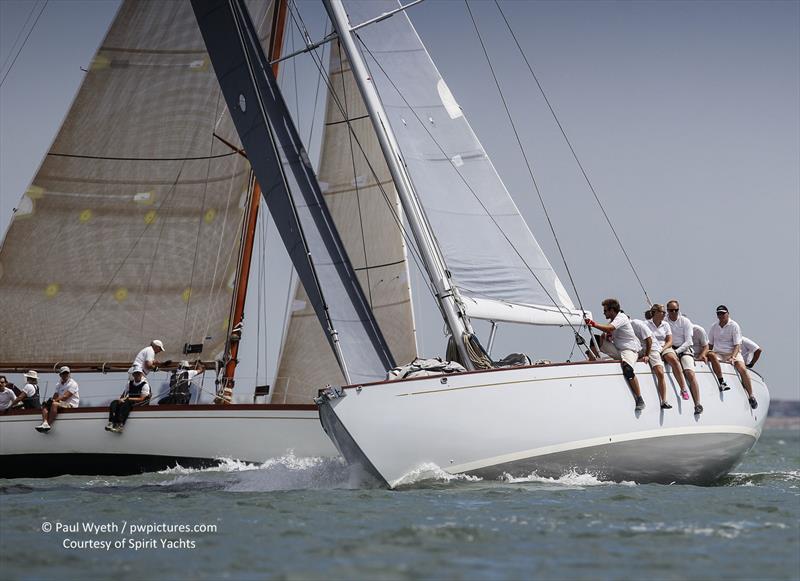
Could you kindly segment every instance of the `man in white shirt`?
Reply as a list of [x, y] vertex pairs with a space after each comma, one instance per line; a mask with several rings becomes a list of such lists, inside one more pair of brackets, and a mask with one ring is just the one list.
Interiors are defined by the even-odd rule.
[[122, 433], [123, 429], [131, 410], [134, 406], [144, 404], [149, 400], [151, 392], [150, 386], [147, 380], [144, 376], [143, 371], [140, 366], [134, 366], [131, 370], [132, 379], [130, 379], [125, 391], [119, 399], [112, 401], [109, 407], [109, 420], [105, 430], [116, 433]]
[[611, 324], [602, 324], [589, 319], [584, 320], [589, 327], [594, 327], [611, 336], [610, 340], [604, 340], [601, 346], [601, 350], [612, 358], [621, 360], [622, 372], [635, 398], [635, 411], [643, 411], [645, 403], [641, 395], [639, 384], [634, 372], [634, 367], [641, 349], [641, 344], [635, 334], [629, 318], [626, 314], [622, 312], [618, 300], [611, 298], [602, 301], [604, 316], [609, 320]]
[[132, 364], [132, 368], [137, 367], [141, 368], [146, 377], [149, 373], [149, 372], [156, 369], [160, 364], [156, 358], [158, 354], [164, 351], [163, 342], [157, 339], [152, 341], [150, 345], [142, 349], [136, 356]]
[[706, 331], [702, 326], [694, 324], [692, 326], [692, 342], [695, 359], [698, 361], [707, 362], [708, 360], [707, 356], [709, 351], [708, 337]]
[[6, 376], [0, 376], [0, 412], [3, 412], [10, 408], [17, 396], [9, 386], [5, 377]]
[[680, 314], [679, 302], [674, 299], [667, 302], [667, 320], [672, 332], [672, 344], [680, 363], [681, 368], [689, 386], [695, 406], [695, 414], [702, 413], [703, 408], [700, 402], [700, 394], [696, 376], [694, 371], [695, 363], [693, 348], [693, 324], [687, 317]]
[[719, 361], [731, 363], [739, 374], [748, 396], [748, 400], [752, 409], [756, 409], [758, 405], [756, 399], [753, 395], [751, 383], [741, 352], [742, 335], [739, 325], [734, 320], [730, 319], [728, 308], [724, 305], [719, 305], [716, 310], [718, 321], [711, 328], [709, 332], [709, 341], [710, 349], [708, 357], [719, 384], [720, 391], [725, 391], [729, 389], [723, 377]]
[[51, 429], [51, 424], [56, 420], [59, 408], [77, 408], [79, 405], [79, 387], [76, 381], [70, 377], [70, 369], [66, 366], [62, 366], [59, 371], [59, 376], [60, 380], [56, 387], [55, 395], [46, 402], [42, 408], [42, 423], [34, 428], [41, 433], [48, 433]]
[[759, 359], [763, 351], [760, 346], [750, 339], [743, 336], [742, 339], [741, 353], [747, 368], [751, 370]]

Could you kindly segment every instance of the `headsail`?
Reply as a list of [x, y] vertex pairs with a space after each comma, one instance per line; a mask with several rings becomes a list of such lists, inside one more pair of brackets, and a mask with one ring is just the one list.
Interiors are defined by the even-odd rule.
[[383, 379], [386, 370], [394, 364], [392, 356], [376, 323], [328, 210], [306, 153], [268, 63], [258, 42], [247, 9], [241, 0], [193, 0], [192, 4], [223, 92], [265, 198], [319, 321], [329, 335], [329, 342], [347, 379], [355, 383]]
[[[403, 13], [358, 30], [363, 53], [399, 144], [406, 164], [455, 284], [464, 296], [479, 300], [464, 302], [468, 315], [492, 319], [499, 308], [512, 320], [542, 324], [566, 324], [562, 311], [573, 321], [580, 321], [580, 316], [554, 270], [528, 227], [454, 98], [432, 61], [407, 16]], [[352, 24], [368, 20], [398, 7], [397, 2], [390, 0], [344, 0]], [[554, 319], [549, 312], [539, 319], [541, 307], [560, 314]], [[516, 314], [503, 307], [508, 304], [517, 305]]]
[[[331, 45], [329, 76], [334, 95], [328, 95], [319, 176], [324, 197], [375, 317], [397, 362], [412, 361], [416, 356], [416, 346], [406, 254], [401, 229], [401, 213], [397, 194], [348, 62], [336, 40]], [[315, 396], [318, 388], [340, 374], [304, 290], [300, 287], [296, 296], [271, 400], [276, 403], [306, 402]]]
[[[203, 357], [217, 356], [225, 344], [249, 170], [247, 160], [237, 151], [239, 140], [229, 116], [190, 5], [184, 2], [124, 1], [99, 50], [52, 147], [22, 200], [0, 251], [0, 358], [4, 362], [82, 362], [127, 361], [154, 337], [163, 339], [169, 356], [179, 353], [184, 343], [204, 343]], [[267, 43], [271, 20], [271, 5], [254, 1], [254, 15], [262, 42]]]

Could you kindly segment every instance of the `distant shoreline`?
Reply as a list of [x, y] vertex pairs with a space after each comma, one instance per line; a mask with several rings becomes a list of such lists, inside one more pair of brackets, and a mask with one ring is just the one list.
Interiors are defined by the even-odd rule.
[[769, 416], [766, 421], [765, 428], [770, 429], [785, 429], [800, 430], [800, 417], [781, 417]]

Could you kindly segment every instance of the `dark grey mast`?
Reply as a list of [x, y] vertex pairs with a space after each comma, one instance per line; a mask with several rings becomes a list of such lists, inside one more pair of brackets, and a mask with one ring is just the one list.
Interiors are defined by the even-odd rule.
[[392, 355], [372, 314], [329, 212], [307, 155], [260, 44], [243, 0], [191, 0], [209, 54], [236, 128], [274, 220], [300, 279], [328, 338], [347, 383], [359, 383], [384, 379], [386, 370], [395, 365]]

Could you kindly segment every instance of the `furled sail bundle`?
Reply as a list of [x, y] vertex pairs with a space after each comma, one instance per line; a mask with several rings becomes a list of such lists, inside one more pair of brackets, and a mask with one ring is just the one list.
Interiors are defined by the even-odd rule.
[[[453, 280], [462, 295], [468, 314], [473, 317], [526, 323], [563, 325], [581, 319], [564, 287], [524, 220], [454, 98], [432, 61], [406, 14], [402, 13], [358, 30], [361, 49], [399, 144], [404, 160]], [[347, 0], [345, 4], [351, 23], [355, 25], [397, 8], [398, 4], [391, 0]]]
[[[127, 1], [123, 3], [88, 71], [75, 100], [49, 152], [20, 203], [0, 252], [0, 359], [4, 362], [85, 362], [126, 361], [155, 336], [164, 340], [168, 354], [179, 353], [184, 343], [203, 343], [203, 357], [216, 357], [225, 345], [250, 172], [218, 84], [189, 2]], [[272, 3], [253, 1], [250, 8], [262, 45], [269, 43]]]
[[[326, 202], [375, 317], [397, 362], [412, 361], [417, 355], [406, 251], [401, 230], [402, 219], [397, 194], [348, 62], [335, 40], [331, 46], [328, 78], [334, 95], [328, 95], [320, 167], [318, 176]], [[320, 386], [343, 379], [304, 290], [300, 285], [295, 298], [278, 369], [272, 401], [276, 403], [297, 403], [313, 398]]]

